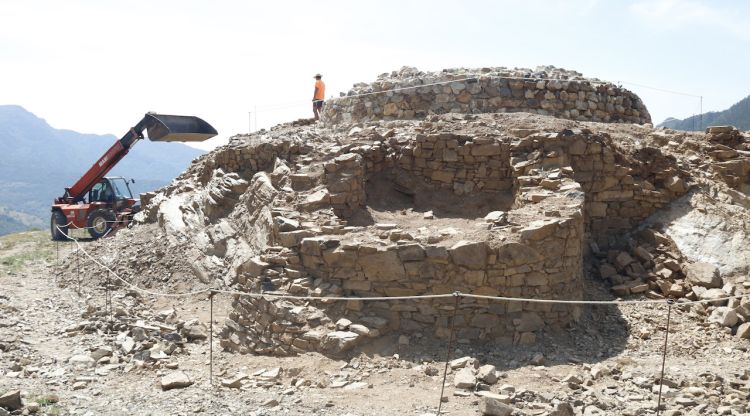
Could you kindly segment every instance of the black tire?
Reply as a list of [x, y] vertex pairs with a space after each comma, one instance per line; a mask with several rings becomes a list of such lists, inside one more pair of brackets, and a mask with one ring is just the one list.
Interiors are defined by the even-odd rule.
[[50, 222], [50, 228], [51, 236], [53, 241], [62, 241], [67, 240], [68, 230], [66, 218], [61, 211], [53, 211], [51, 215]]
[[116, 218], [113, 211], [104, 209], [96, 209], [87, 216], [87, 223], [88, 231], [92, 238], [97, 239], [107, 234], [113, 227]]

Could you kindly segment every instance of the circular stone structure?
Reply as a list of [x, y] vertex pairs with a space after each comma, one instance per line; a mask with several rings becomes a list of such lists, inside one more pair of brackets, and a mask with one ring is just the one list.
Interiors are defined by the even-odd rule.
[[324, 121], [329, 124], [352, 123], [383, 119], [408, 119], [423, 118], [432, 114], [455, 113], [478, 113], [527, 112], [581, 121], [612, 122], [645, 124], [651, 122], [651, 117], [645, 105], [636, 94], [612, 83], [583, 77], [578, 72], [548, 66], [535, 69], [510, 69], [502, 67], [471, 69], [447, 69], [440, 72], [424, 72], [412, 67], [404, 67], [400, 70], [380, 75], [374, 83], [356, 83], [347, 94], [328, 101], [323, 113]]

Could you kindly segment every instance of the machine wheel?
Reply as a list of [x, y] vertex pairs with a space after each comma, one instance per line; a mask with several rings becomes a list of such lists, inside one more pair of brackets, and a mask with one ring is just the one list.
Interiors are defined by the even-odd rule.
[[53, 241], [60, 241], [67, 240], [68, 233], [68, 229], [66, 219], [63, 213], [59, 211], [53, 211], [51, 215], [50, 222], [50, 228], [51, 236]]
[[97, 239], [108, 233], [112, 228], [116, 219], [115, 215], [112, 211], [104, 209], [96, 209], [87, 216], [87, 223], [88, 231], [92, 238]]

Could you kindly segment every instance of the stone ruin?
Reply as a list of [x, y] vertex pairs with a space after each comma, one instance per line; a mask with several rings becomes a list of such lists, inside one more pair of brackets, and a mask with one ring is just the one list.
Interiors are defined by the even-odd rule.
[[[690, 277], [679, 249], [683, 242], [643, 227], [678, 202], [694, 197], [696, 187], [708, 186], [713, 194], [750, 204], [742, 193], [749, 181], [746, 137], [735, 130], [713, 129], [705, 135], [655, 130], [649, 126], [581, 122], [528, 113], [457, 114], [451, 113], [411, 120], [385, 119], [311, 127], [299, 122], [249, 136], [240, 136], [198, 160], [169, 186], [143, 199], [142, 227], [167, 258], [183, 259], [200, 281], [248, 293], [283, 294], [305, 297], [347, 296], [355, 299], [342, 301], [236, 296], [221, 336], [223, 348], [244, 353], [286, 355], [315, 351], [336, 356], [389, 332], [447, 338], [453, 315], [458, 339], [508, 345], [534, 343], [543, 331], [563, 328], [579, 319], [581, 308], [569, 304], [527, 303], [461, 298], [456, 311], [454, 298], [378, 301], [359, 300], [370, 297], [461, 293], [543, 299], [583, 299], [586, 275], [609, 281], [618, 297], [641, 293], [652, 297], [677, 296], [696, 298], [707, 291]], [[637, 241], [628, 236], [635, 230]]]
[[652, 122], [648, 111], [638, 95], [611, 83], [582, 77], [580, 73], [546, 65], [535, 70], [499, 67], [475, 69], [447, 69], [437, 73], [423, 72], [411, 67], [405, 67], [398, 71], [382, 74], [374, 83], [358, 83], [346, 94], [327, 102], [324, 112], [324, 120], [330, 124], [351, 123], [382, 119], [420, 119], [432, 114], [455, 113], [472, 113], [525, 112], [583, 121], [635, 123], [643, 124]]
[[[236, 284], [246, 292], [287, 293], [302, 296], [347, 296], [352, 297], [405, 296], [459, 292], [484, 295], [550, 299], [582, 299], [584, 242], [591, 240], [606, 248], [612, 235], [628, 230], [688, 190], [673, 159], [652, 151], [626, 159], [608, 136], [585, 129], [562, 129], [558, 131], [505, 130], [496, 116], [448, 116], [431, 118], [406, 129], [391, 129], [379, 140], [341, 146], [322, 166], [322, 171], [289, 183], [295, 193], [308, 193], [295, 210], [272, 209], [272, 235], [266, 250], [240, 267]], [[313, 350], [337, 354], [364, 340], [390, 331], [415, 332], [447, 337], [454, 299], [385, 301], [309, 302], [237, 297], [221, 345], [236, 351], [283, 355]], [[534, 343], [538, 331], [546, 327], [562, 327], [576, 319], [581, 311], [575, 306], [532, 303], [510, 303], [462, 299], [456, 321], [458, 338], [506, 343]], [[262, 171], [254, 176], [252, 187], [264, 186], [263, 195], [277, 193], [273, 179], [280, 171], [278, 163], [268, 179]], [[306, 213], [330, 209], [330, 223], [323, 226], [305, 224]], [[392, 213], [389, 224], [365, 216], [370, 211]]]

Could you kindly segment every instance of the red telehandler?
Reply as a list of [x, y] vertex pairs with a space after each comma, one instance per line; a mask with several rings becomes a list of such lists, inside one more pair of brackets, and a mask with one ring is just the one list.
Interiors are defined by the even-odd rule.
[[66, 240], [69, 228], [87, 228], [92, 238], [97, 239], [120, 227], [128, 225], [140, 208], [139, 202], [133, 197], [127, 181], [121, 177], [104, 177], [108, 172], [125, 156], [136, 142], [144, 138], [143, 131], [147, 132], [148, 139], [152, 141], [203, 141], [217, 135], [217, 131], [209, 124], [198, 117], [188, 116], [162, 115], [149, 112], [121, 138], [114, 143], [105, 153], [72, 187], [66, 188], [64, 195], [54, 200], [50, 222], [52, 240]]

